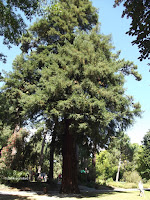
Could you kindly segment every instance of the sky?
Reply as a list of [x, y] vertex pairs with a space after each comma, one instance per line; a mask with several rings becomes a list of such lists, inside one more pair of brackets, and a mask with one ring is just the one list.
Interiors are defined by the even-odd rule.
[[142, 76], [142, 81], [139, 82], [135, 80], [132, 76], [126, 78], [125, 89], [126, 87], [126, 94], [134, 97], [135, 101], [136, 102], [140, 102], [143, 113], [142, 114], [142, 118], [136, 118], [135, 121], [134, 125], [128, 129], [126, 133], [128, 134], [131, 139], [131, 142], [140, 144], [143, 139], [144, 135], [147, 133], [150, 128], [150, 91], [149, 93], [150, 87], [150, 73], [149, 71], [150, 67], [146, 64], [148, 64], [148, 60], [145, 60], [141, 62], [138, 59], [139, 55], [140, 56], [138, 47], [135, 44], [134, 46], [130, 43], [135, 39], [131, 36], [129, 36], [125, 33], [129, 30], [131, 20], [126, 18], [121, 18], [122, 13], [123, 9], [123, 5], [120, 6], [116, 8], [113, 8], [113, 6], [114, 0], [92, 0], [94, 6], [99, 9], [99, 21], [101, 24], [101, 32], [105, 35], [110, 35], [111, 33], [112, 39], [112, 43], [115, 47], [116, 51], [121, 50], [121, 53], [120, 58], [124, 58], [125, 60], [129, 60], [134, 62], [138, 67], [138, 71]]
[[[145, 60], [141, 62], [137, 59], [140, 56], [139, 51], [137, 46], [132, 46], [131, 42], [132, 42], [134, 38], [125, 34], [128, 30], [130, 26], [130, 19], [121, 18], [121, 16], [123, 9], [122, 5], [116, 8], [113, 7], [114, 0], [91, 0], [94, 6], [99, 9], [99, 21], [101, 24], [101, 29], [100, 27], [101, 32], [105, 35], [110, 35], [111, 33], [112, 39], [112, 43], [115, 47], [115, 51], [121, 50], [120, 58], [123, 59], [133, 61], [138, 67], [138, 71], [142, 76], [142, 81], [139, 82], [135, 80], [135, 78], [131, 76], [126, 78], [125, 89], [126, 87], [126, 94], [134, 97], [135, 101], [140, 103], [143, 112], [142, 114], [142, 118], [136, 118], [133, 126], [128, 129], [126, 133], [128, 134], [131, 139], [131, 142], [140, 144], [144, 136], [150, 128], [150, 105], [149, 101], [150, 97], [150, 83], [149, 78], [150, 74], [149, 69], [150, 68], [147, 64], [149, 60]], [[0, 62], [0, 73], [3, 69], [7, 71], [12, 71], [12, 63], [16, 56], [21, 53], [19, 47], [15, 46], [9, 50], [7, 47], [2, 44], [2, 41], [0, 41], [0, 51], [7, 55], [7, 61], [6, 65]]]

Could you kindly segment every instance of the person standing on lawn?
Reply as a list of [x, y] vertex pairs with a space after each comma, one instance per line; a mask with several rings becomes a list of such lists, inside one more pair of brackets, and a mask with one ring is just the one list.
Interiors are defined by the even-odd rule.
[[144, 191], [142, 181], [140, 181], [138, 185], [139, 186], [140, 194], [138, 194], [142, 197], [144, 195]]

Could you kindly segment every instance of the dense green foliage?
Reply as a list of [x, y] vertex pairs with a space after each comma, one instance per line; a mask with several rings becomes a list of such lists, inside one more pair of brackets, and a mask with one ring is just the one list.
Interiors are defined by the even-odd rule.
[[[52, 119], [55, 118], [60, 118], [63, 120], [66, 116], [71, 122], [70, 126], [72, 130], [76, 130], [80, 135], [83, 131], [87, 132], [91, 139], [91, 146], [93, 141], [101, 145], [109, 138], [109, 136], [115, 134], [115, 128], [118, 127], [123, 129], [132, 123], [134, 115], [138, 115], [140, 110], [139, 104], [134, 104], [132, 99], [129, 97], [125, 97], [123, 88], [124, 80], [124, 67], [129, 68], [129, 70], [125, 69], [127, 73], [131, 73], [130, 68], [134, 68], [134, 64], [123, 61], [115, 60], [111, 55], [109, 48], [111, 48], [107, 38], [97, 34], [94, 30], [90, 34], [82, 33], [76, 37], [73, 44], [66, 41], [63, 47], [59, 46], [57, 55], [50, 53], [46, 50], [40, 53], [32, 52], [27, 61], [23, 55], [17, 57], [14, 63], [14, 73], [9, 74], [10, 78], [7, 78], [6, 89], [13, 79], [14, 87], [10, 90], [14, 90], [20, 95], [17, 99], [22, 115], [27, 119], [26, 115], [32, 116], [38, 113], [47, 116]], [[42, 70], [38, 68], [41, 61], [43, 62]], [[88, 141], [85, 136], [84, 139], [87, 143]], [[131, 112], [130, 110], [132, 105], [133, 107]]]
[[123, 175], [122, 179], [124, 182], [135, 183], [140, 183], [138, 182], [142, 179], [141, 178], [138, 172], [136, 171], [125, 171]]
[[[39, 52], [43, 51], [45, 48], [49, 50], [52, 50], [52, 52], [57, 53], [57, 45], [63, 45], [66, 39], [72, 43], [76, 35], [76, 31], [79, 29], [80, 30], [88, 31], [92, 29], [93, 26], [97, 24], [98, 20], [98, 16], [96, 8], [94, 8], [89, 0], [81, 1], [82, 0], [79, 1], [73, 0], [68, 3], [69, 2], [64, 0], [60, 0], [52, 6], [47, 8], [44, 17], [39, 20], [31, 26], [28, 33], [23, 36], [21, 40], [22, 44], [21, 48], [23, 52], [27, 52], [30, 50], [36, 49], [38, 53]], [[42, 61], [41, 64], [42, 66]]]
[[135, 38], [132, 43], [138, 45], [140, 54], [141, 54], [139, 58], [141, 60], [148, 58], [150, 58], [150, 36], [149, 38], [150, 32], [150, 1], [148, 0], [115, 0], [115, 6], [120, 4], [122, 1], [125, 8], [123, 12], [122, 17], [126, 16], [131, 19], [131, 22], [129, 31], [126, 33], [128, 34], [135, 37]]
[[[6, 0], [6, 1], [1, 0], [0, 3], [0, 35], [3, 40], [3, 44], [7, 45], [8, 47], [9, 48], [10, 48], [10, 44], [18, 44], [18, 40], [20, 36], [24, 33], [25, 33], [26, 24], [25, 24], [24, 16], [30, 20], [31, 18], [36, 12], [40, 1], [36, 0], [20, 0], [18, 1], [14, 0], [10, 1]], [[3, 60], [5, 63], [6, 61], [6, 57], [1, 51], [0, 54], [0, 60]], [[23, 13], [22, 15], [20, 14]]]
[[[86, 159], [90, 156], [89, 166], [93, 174], [95, 165], [91, 161], [101, 146], [110, 149], [100, 153], [97, 157], [97, 175], [105, 180], [115, 176], [119, 158], [123, 162], [133, 160], [133, 150], [130, 146], [130, 142], [128, 137], [121, 137], [121, 133], [134, 123], [134, 116], [140, 116], [141, 109], [139, 103], [135, 103], [133, 98], [125, 94], [124, 84], [126, 75], [132, 75], [139, 81], [141, 78], [137, 71], [137, 67], [131, 61], [119, 60], [119, 53], [113, 54], [111, 41], [110, 37], [102, 35], [99, 29], [97, 12], [89, 0], [60, 0], [51, 7], [46, 8], [42, 18], [34, 23], [30, 28], [27, 33], [22, 36], [21, 41], [22, 54], [16, 57], [13, 63], [13, 71], [5, 74], [3, 79], [4, 84], [0, 98], [5, 99], [0, 108], [2, 124], [10, 125], [12, 129], [20, 128], [30, 122], [35, 123], [38, 121], [44, 122], [47, 131], [46, 135], [41, 128], [28, 140], [24, 140], [24, 136], [19, 135], [20, 141], [18, 148], [20, 154], [15, 153], [21, 164], [16, 166], [11, 154], [14, 146], [9, 139], [6, 147], [2, 146], [2, 158], [8, 156], [7, 162], [3, 162], [8, 168], [22, 170], [25, 168], [41, 166], [41, 159], [43, 163], [42, 169], [46, 171], [49, 166], [49, 162], [53, 164], [54, 152], [57, 159], [60, 152], [63, 157], [63, 166], [62, 171], [63, 175], [62, 188], [62, 192], [78, 192], [77, 183], [76, 143], [79, 147], [80, 157], [83, 153]], [[4, 106], [7, 106], [8, 120], [5, 119], [2, 109], [6, 110]], [[45, 137], [48, 133], [51, 138], [51, 143], [46, 141]], [[110, 139], [116, 137], [113, 142]], [[121, 141], [117, 140], [120, 136]], [[84, 167], [86, 165], [81, 161]], [[4, 151], [8, 149], [8, 153]]]
[[142, 150], [139, 156], [139, 168], [138, 168], [140, 175], [141, 173], [142, 178], [146, 178], [144, 179], [149, 180], [150, 178], [150, 157], [149, 153], [150, 149], [150, 131], [148, 131], [146, 135], [145, 135], [143, 139], [143, 143], [142, 148], [143, 146], [143, 152]]
[[24, 169], [25, 166], [24, 165], [26, 155], [25, 154], [25, 138], [26, 138], [28, 134], [25, 130], [21, 130], [18, 132], [14, 132], [10, 137], [8, 140], [7, 145], [2, 148], [1, 152], [0, 165], [1, 169], [4, 168], [9, 168], [13, 169], [20, 170]]
[[[97, 174], [97, 180], [105, 180], [105, 181], [111, 178], [111, 179], [116, 180], [117, 174], [118, 172], [118, 179], [124, 181], [129, 182], [133, 182], [135, 176], [137, 180], [134, 181], [136, 181], [140, 179], [140, 177], [137, 171], [139, 168], [138, 169], [139, 163], [139, 157], [141, 150], [140, 146], [137, 144], [131, 144], [129, 137], [123, 134], [118, 137], [113, 137], [109, 145], [107, 150], [100, 152], [97, 156], [96, 168]], [[118, 170], [119, 167], [119, 172]]]
[[0, 171], [0, 183], [4, 183], [8, 184], [8, 182], [11, 183], [15, 183], [23, 181], [28, 180], [28, 172], [14, 170], [10, 169], [2, 168]]
[[106, 149], [105, 151], [103, 151], [97, 155], [96, 162], [96, 167], [97, 177], [97, 181], [101, 180], [105, 180], [105, 181], [111, 178], [113, 179], [111, 180], [115, 180], [115, 178], [117, 171], [117, 167], [118, 163], [114, 163], [116, 162], [116, 158], [115, 160], [113, 154], [109, 153]]

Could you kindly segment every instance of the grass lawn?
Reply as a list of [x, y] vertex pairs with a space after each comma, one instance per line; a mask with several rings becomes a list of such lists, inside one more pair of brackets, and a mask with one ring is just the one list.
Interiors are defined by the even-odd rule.
[[87, 196], [86, 198], [82, 198], [82, 200], [88, 199], [91, 200], [97, 200], [95, 199], [102, 200], [143, 200], [141, 199], [146, 200], [150, 200], [150, 191], [145, 191], [145, 196], [141, 197], [139, 195], [139, 191], [129, 191], [131, 192], [127, 191], [129, 192], [115, 192], [99, 194], [98, 196], [94, 197], [89, 197]]
[[79, 196], [75, 197], [70, 197], [67, 195], [55, 195], [55, 196], [50, 194], [46, 195], [41, 194], [41, 195], [24, 194], [18, 195], [4, 195], [0, 194], [0, 200], [49, 200], [59, 200], [57, 199], [64, 200], [80, 200], [78, 199], [85, 200], [105, 200], [150, 200], [150, 191], [145, 191], [145, 196], [141, 197], [139, 196], [139, 192], [137, 191], [131, 191], [129, 192], [121, 192], [97, 193], [83, 193]]
[[[115, 191], [107, 192], [102, 192], [95, 191], [97, 192], [92, 191], [87, 192], [83, 192], [79, 195], [77, 196], [61, 195], [57, 192], [59, 191], [58, 189], [56, 194], [53, 189], [49, 190], [49, 193], [44, 195], [43, 192], [40, 194], [25, 193], [19, 194], [18, 193], [13, 195], [11, 192], [16, 192], [20, 191], [20, 188], [14, 188], [8, 187], [4, 185], [0, 184], [0, 192], [5, 191], [10, 192], [10, 194], [0, 194], [0, 200], [49, 200], [70, 200], [88, 200], [86, 199], [91, 200], [150, 200], [150, 191], [145, 191], [145, 196], [141, 197], [139, 195], [139, 191], [129, 191], [113, 192]], [[34, 187], [30, 188], [33, 189], [30, 191], [35, 191], [34, 188], [36, 186], [36, 190], [37, 189], [37, 185], [34, 186]], [[41, 189], [43, 188], [39, 185], [41, 188]]]

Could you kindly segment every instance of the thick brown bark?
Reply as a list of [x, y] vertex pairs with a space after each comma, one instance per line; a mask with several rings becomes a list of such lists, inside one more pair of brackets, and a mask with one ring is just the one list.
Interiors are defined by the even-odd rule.
[[63, 144], [63, 160], [62, 177], [62, 183], [60, 192], [63, 193], [80, 193], [80, 191], [78, 187], [78, 181], [77, 164], [76, 148], [76, 144], [74, 136], [69, 131], [69, 123], [67, 119], [66, 121], [66, 127], [64, 139]]

